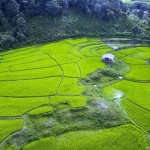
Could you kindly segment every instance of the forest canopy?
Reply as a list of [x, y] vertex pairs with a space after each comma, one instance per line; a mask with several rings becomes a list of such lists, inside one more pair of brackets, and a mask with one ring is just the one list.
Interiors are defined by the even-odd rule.
[[[28, 22], [31, 17], [35, 22], [34, 18], [41, 17], [46, 18], [44, 17], [56, 18], [65, 17], [74, 15], [74, 18], [76, 18], [76, 11], [81, 13], [88, 19], [92, 19], [96, 17], [97, 21], [103, 20], [100, 22], [108, 22], [119, 21], [119, 19], [125, 19], [128, 25], [128, 22], [132, 23], [132, 27], [129, 26], [124, 29], [126, 35], [134, 36], [142, 38], [150, 38], [149, 34], [150, 16], [150, 5], [146, 3], [136, 2], [132, 4], [124, 3], [120, 0], [1, 0], [0, 5], [0, 44], [1, 50], [10, 48], [19, 43], [26, 45], [36, 43], [31, 36], [35, 31], [34, 28], [36, 27], [31, 27], [32, 22]], [[51, 34], [60, 38], [69, 37], [79, 35], [86, 36], [81, 32], [75, 26], [74, 33], [75, 34], [69, 35], [65, 30], [65, 34], [57, 36], [55, 32]], [[119, 22], [115, 26], [115, 31], [110, 31], [117, 36], [118, 33], [118, 28], [121, 26]], [[101, 27], [101, 31], [109, 31], [111, 25], [107, 28], [102, 25]], [[143, 26], [136, 24], [136, 22], [140, 22], [145, 25]], [[57, 38], [49, 36], [51, 40], [57, 40]], [[96, 36], [99, 34], [94, 33], [95, 34], [90, 36]], [[36, 33], [40, 30], [36, 26], [37, 30]], [[89, 28], [88, 32], [93, 33]], [[130, 28], [130, 34], [127, 28]], [[93, 29], [94, 27], [94, 23], [93, 21]], [[56, 30], [61, 30], [59, 29], [53, 29]], [[79, 21], [81, 22], [81, 18]], [[54, 25], [56, 21], [55, 19]], [[105, 33], [102, 34], [105, 35]], [[38, 22], [37, 25], [38, 27]], [[100, 29], [95, 29], [98, 30]], [[30, 37], [30, 42], [29, 40]], [[45, 41], [40, 41], [43, 42]]]

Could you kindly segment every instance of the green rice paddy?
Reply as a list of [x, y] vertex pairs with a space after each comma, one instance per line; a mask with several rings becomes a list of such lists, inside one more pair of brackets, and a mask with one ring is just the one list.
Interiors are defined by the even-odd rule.
[[50, 100], [50, 104], [55, 105], [61, 103], [68, 103], [73, 107], [71, 108], [75, 108], [84, 107], [86, 103], [87, 99], [87, 97], [83, 96], [52, 96]]
[[53, 107], [51, 106], [44, 106], [40, 107], [29, 112], [30, 115], [38, 115], [46, 113], [51, 113], [53, 111]]
[[7, 139], [7, 135], [8, 136], [14, 132], [21, 130], [23, 127], [23, 120], [21, 119], [17, 119], [13, 120], [0, 120], [0, 134], [1, 132], [0, 138], [0, 142], [2, 142], [6, 137]]
[[30, 150], [34, 149], [41, 150], [89, 150], [93, 149], [96, 150], [110, 150], [110, 146], [112, 150], [120, 150], [127, 149], [142, 150], [147, 148], [148, 146], [145, 140], [145, 136], [142, 131], [132, 125], [128, 124], [130, 125], [126, 125], [110, 129], [106, 129], [99, 131], [79, 131], [66, 133], [55, 138], [54, 140], [54, 137], [45, 138], [38, 141], [33, 142], [25, 146], [24, 150]]
[[[78, 39], [68, 39], [44, 45], [37, 45], [25, 48], [18, 49], [0, 53], [1, 60], [0, 63], [0, 150], [51, 150], [100, 150], [105, 150], [109, 149], [116, 150], [150, 150], [149, 142], [150, 136], [150, 99], [149, 95], [150, 91], [150, 67], [148, 62], [150, 58], [150, 47], [144, 47], [125, 48], [114, 51], [104, 43], [97, 38], [80, 38]], [[106, 53], [113, 53], [115, 57], [114, 63], [108, 64], [101, 61], [101, 57]]]

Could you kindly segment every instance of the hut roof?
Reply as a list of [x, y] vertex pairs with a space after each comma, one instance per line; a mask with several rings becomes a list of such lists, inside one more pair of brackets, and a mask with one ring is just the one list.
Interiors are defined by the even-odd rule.
[[112, 60], [113, 60], [115, 56], [109, 53], [108, 54], [104, 54], [102, 57], [102, 59], [108, 58]]

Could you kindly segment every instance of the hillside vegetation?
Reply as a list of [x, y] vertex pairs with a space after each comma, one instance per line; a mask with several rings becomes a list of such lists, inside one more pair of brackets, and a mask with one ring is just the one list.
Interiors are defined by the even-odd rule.
[[149, 24], [150, 26], [150, 6], [146, 3], [136, 2], [132, 4], [124, 3], [120, 0], [97, 0], [99, 1], [89, 0], [86, 1], [82, 0], [43, 0], [2, 0], [0, 3], [0, 49], [1, 51], [17, 47], [27, 46], [40, 43], [44, 43], [52, 41], [58, 41], [58, 40], [70, 37], [101, 37], [99, 36], [112, 37], [121, 36], [133, 38], [135, 39], [140, 38], [139, 42], [149, 42], [150, 34]]

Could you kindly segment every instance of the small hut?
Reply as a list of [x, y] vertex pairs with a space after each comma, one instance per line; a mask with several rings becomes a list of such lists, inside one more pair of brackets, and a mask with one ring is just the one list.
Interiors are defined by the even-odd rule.
[[114, 59], [115, 56], [109, 53], [108, 54], [104, 54], [102, 57], [102, 61], [104, 62], [111, 63], [115, 60]]

